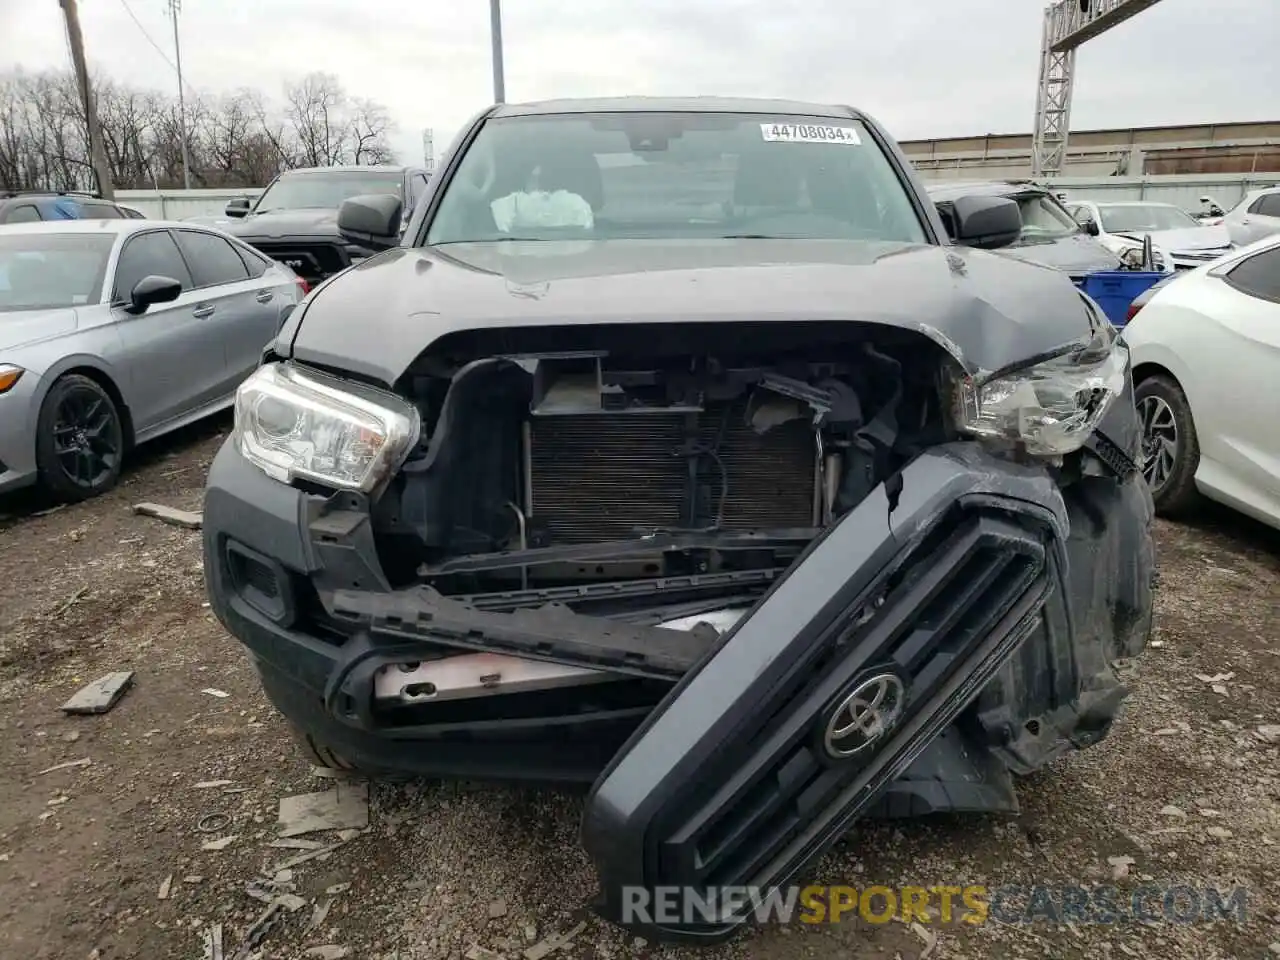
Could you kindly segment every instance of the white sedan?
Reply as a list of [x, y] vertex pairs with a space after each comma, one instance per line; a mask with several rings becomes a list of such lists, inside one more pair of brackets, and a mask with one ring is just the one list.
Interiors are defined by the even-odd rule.
[[1172, 516], [1191, 506], [1199, 493], [1280, 529], [1280, 238], [1278, 234], [1241, 249], [1218, 261], [1168, 280], [1138, 309], [1121, 334], [1131, 349], [1136, 399], [1144, 434], [1144, 471], [1159, 513]]

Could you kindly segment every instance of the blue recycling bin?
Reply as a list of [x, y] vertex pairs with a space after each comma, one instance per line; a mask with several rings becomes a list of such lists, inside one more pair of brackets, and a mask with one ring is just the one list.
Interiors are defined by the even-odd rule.
[[1167, 276], [1163, 273], [1135, 271], [1102, 271], [1085, 276], [1082, 287], [1083, 291], [1098, 303], [1114, 326], [1123, 327], [1127, 320], [1128, 309], [1134, 299]]

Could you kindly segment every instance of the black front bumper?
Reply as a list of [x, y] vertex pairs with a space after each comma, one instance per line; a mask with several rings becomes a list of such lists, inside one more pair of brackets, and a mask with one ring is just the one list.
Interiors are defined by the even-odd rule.
[[[488, 698], [489, 714], [388, 718], [372, 708], [372, 670], [422, 651], [437, 611], [383, 582], [368, 521], [358, 500], [327, 502], [272, 481], [225, 446], [212, 467], [204, 512], [206, 573], [213, 610], [255, 656], [269, 697], [293, 721], [364, 769], [434, 774], [595, 781], [584, 818], [583, 839], [601, 877], [601, 913], [648, 936], [714, 940], [733, 932], [740, 917], [698, 915], [669, 921], [628, 912], [638, 891], [770, 888], [786, 883], [861, 816], [1011, 806], [1006, 769], [1024, 770], [1105, 735], [1123, 693], [1110, 664], [1141, 649], [1150, 629], [1151, 582], [1150, 499], [1139, 477], [1084, 479], [1064, 492], [1045, 468], [997, 459], [972, 442], [935, 448], [919, 457], [823, 534], [728, 635], [715, 641], [690, 636], [682, 679], [673, 685], [644, 663], [617, 685], [612, 700], [522, 702], [515, 695]], [[828, 751], [824, 737], [838, 708], [866, 683], [886, 677], [900, 685], [900, 711], [885, 709], [866, 749], [849, 758]], [[503, 652], [576, 662], [581, 645], [505, 631]], [[345, 595], [347, 608], [384, 613], [350, 621], [343, 637], [324, 632]], [[245, 556], [270, 572], [275, 590], [237, 567]]]

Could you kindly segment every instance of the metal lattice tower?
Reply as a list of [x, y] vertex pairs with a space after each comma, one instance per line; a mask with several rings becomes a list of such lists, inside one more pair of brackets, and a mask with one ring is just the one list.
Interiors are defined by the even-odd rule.
[[1076, 50], [1080, 45], [1156, 4], [1160, 0], [1058, 0], [1045, 9], [1040, 61], [1033, 145], [1033, 176], [1060, 174], [1064, 166], [1067, 148]]

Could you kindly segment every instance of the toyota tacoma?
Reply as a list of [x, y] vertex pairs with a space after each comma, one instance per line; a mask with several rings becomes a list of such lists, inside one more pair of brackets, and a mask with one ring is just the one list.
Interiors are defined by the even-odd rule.
[[[590, 783], [581, 836], [600, 876], [599, 912], [650, 937], [712, 941], [745, 922], [715, 891], [784, 887], [859, 817], [1017, 809], [1013, 778], [1106, 737], [1126, 693], [1116, 666], [1144, 649], [1151, 627], [1154, 554], [1127, 350], [1097, 306], [1060, 271], [985, 252], [1017, 240], [1022, 224], [1016, 201], [987, 195], [950, 197], [945, 223], [898, 147], [873, 119], [851, 107], [759, 100], [623, 98], [492, 106], [460, 132], [403, 234], [396, 197], [352, 197], [338, 214], [345, 238], [383, 251], [317, 287], [292, 314], [238, 394], [234, 432], [211, 466], [204, 511], [205, 568], [213, 611], [251, 654], [265, 690], [315, 762], [368, 776], [523, 778]], [[657, 920], [627, 912], [637, 890], [711, 891], [697, 917]]]

